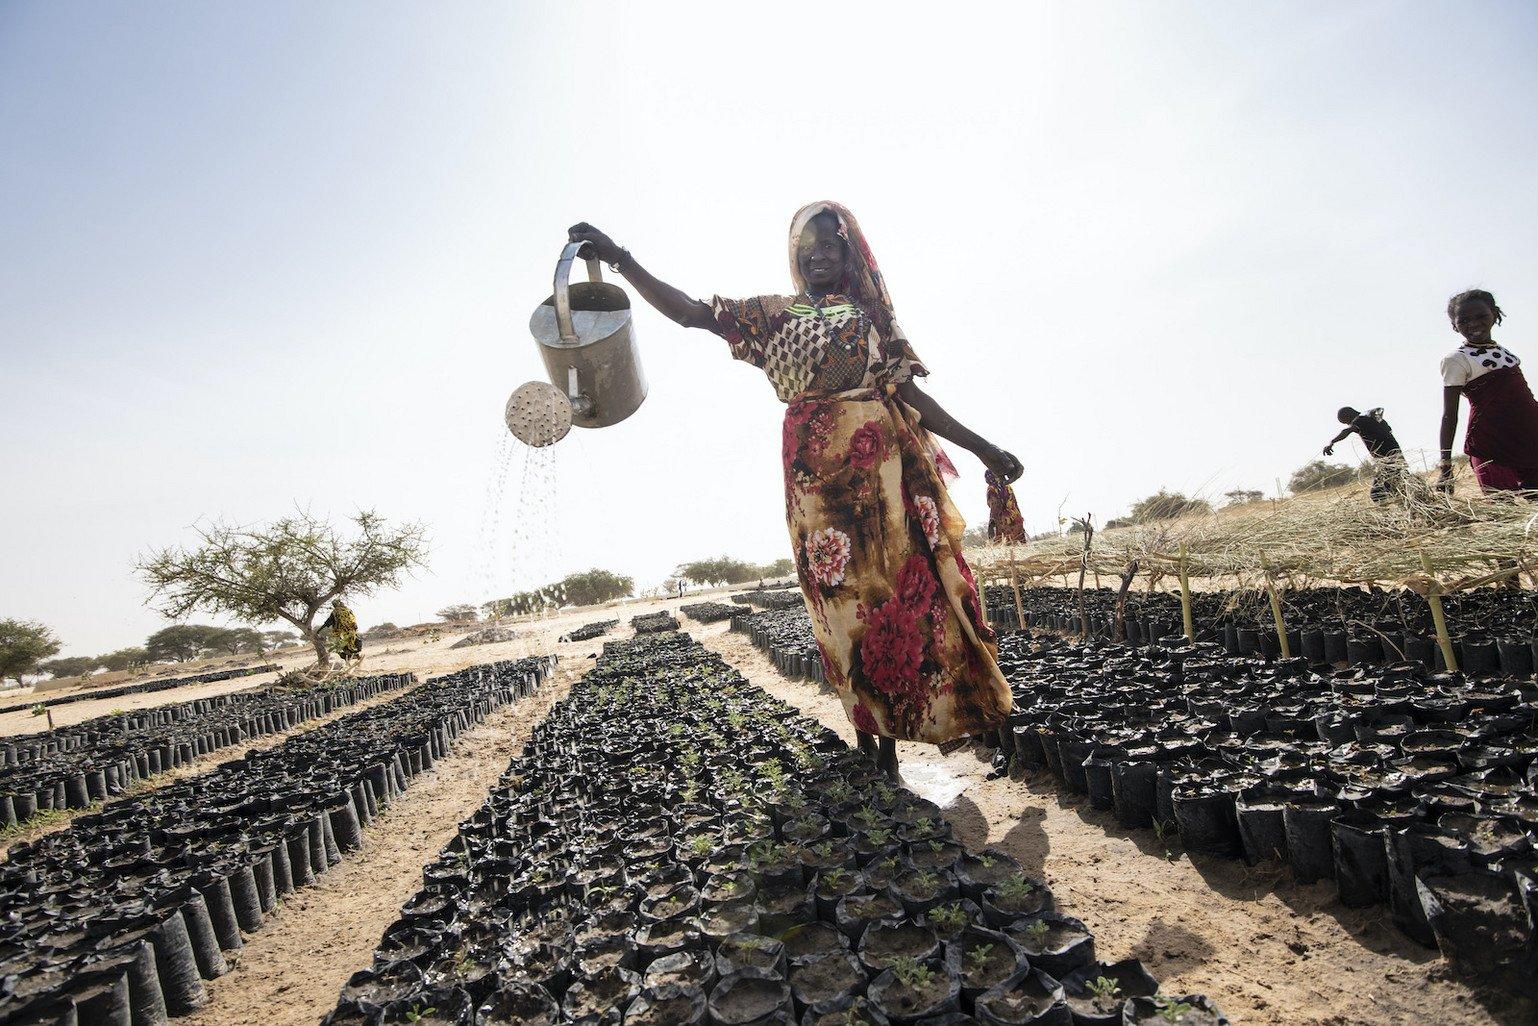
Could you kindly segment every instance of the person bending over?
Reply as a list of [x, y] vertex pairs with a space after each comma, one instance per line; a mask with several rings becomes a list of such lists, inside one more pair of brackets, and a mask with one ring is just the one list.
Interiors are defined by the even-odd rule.
[[1407, 468], [1401, 447], [1383, 416], [1383, 407], [1375, 408], [1364, 414], [1347, 405], [1338, 411], [1337, 418], [1345, 427], [1322, 449], [1325, 456], [1333, 455], [1333, 447], [1353, 433], [1358, 434], [1374, 462], [1374, 475], [1371, 490], [1373, 502], [1382, 502], [1403, 488]]
[[333, 600], [331, 613], [318, 629], [330, 631], [331, 647], [342, 657], [345, 669], [361, 663], [361, 641], [355, 616], [351, 610], [338, 598]]

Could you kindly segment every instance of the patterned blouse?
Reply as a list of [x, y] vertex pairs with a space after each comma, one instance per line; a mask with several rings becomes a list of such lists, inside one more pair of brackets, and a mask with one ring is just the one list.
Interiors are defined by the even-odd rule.
[[904, 338], [884, 340], [863, 310], [846, 296], [830, 294], [818, 300], [803, 296], [761, 296], [740, 301], [715, 297], [711, 304], [716, 320], [715, 331], [728, 341], [733, 357], [763, 369], [780, 400], [787, 403], [807, 394], [829, 394], [856, 389], [894, 386], [929, 373]]
[[1520, 365], [1520, 359], [1502, 346], [1492, 341], [1489, 345], [1480, 346], [1464, 344], [1443, 359], [1441, 366], [1445, 386], [1462, 386], [1492, 371]]

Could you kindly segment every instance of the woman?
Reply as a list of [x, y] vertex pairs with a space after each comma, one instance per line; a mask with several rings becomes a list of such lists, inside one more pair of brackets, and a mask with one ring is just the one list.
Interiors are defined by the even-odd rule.
[[1441, 362], [1444, 386], [1440, 441], [1441, 458], [1438, 486], [1450, 491], [1452, 472], [1452, 446], [1457, 427], [1460, 395], [1468, 399], [1470, 411], [1464, 446], [1481, 491], [1538, 489], [1538, 408], [1516, 356], [1491, 338], [1492, 329], [1505, 319], [1491, 292], [1471, 289], [1451, 297], [1446, 310], [1454, 328], [1466, 341]]
[[330, 646], [342, 657], [344, 669], [361, 662], [361, 645], [356, 617], [340, 598], [333, 599], [331, 615], [316, 630], [330, 630]]
[[853, 216], [839, 204], [821, 201], [804, 207], [793, 220], [789, 237], [791, 275], [797, 295], [701, 302], [652, 276], [605, 234], [584, 222], [570, 229], [571, 241], [585, 241], [661, 313], [683, 326], [710, 330], [726, 340], [733, 356], [763, 370], [786, 407], [782, 446], [786, 516], [801, 586], [829, 682], [837, 690], [867, 752], [880, 734], [879, 763], [895, 777], [897, 738], [938, 744], [995, 729], [1012, 707], [1009, 689], [998, 667], [992, 632], [984, 622], [978, 589], [961, 552], [962, 521], [947, 495], [940, 471], [955, 472], [930, 439], [930, 432], [974, 453], [998, 477], [1009, 483], [1021, 475], [1019, 460], [963, 427], [912, 380], [928, 373], [897, 323], [878, 267]]

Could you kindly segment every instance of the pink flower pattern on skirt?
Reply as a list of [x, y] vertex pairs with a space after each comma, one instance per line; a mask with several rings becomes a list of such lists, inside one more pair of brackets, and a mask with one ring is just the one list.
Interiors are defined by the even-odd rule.
[[850, 557], [851, 549], [849, 536], [836, 528], [827, 527], [813, 533], [807, 542], [806, 548], [808, 563], [813, 577], [819, 585], [829, 588], [837, 587], [843, 581]]

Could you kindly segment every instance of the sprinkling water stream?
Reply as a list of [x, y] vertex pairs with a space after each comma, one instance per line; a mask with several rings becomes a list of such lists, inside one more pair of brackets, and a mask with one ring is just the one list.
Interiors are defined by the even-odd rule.
[[[481, 587], [485, 602], [539, 590], [560, 577], [566, 554], [563, 533], [560, 529], [558, 447], [532, 448], [516, 441], [502, 429], [492, 463], [483, 511], [480, 543]], [[530, 617], [518, 609], [502, 615], [499, 621], [519, 632], [521, 654], [549, 654], [554, 645], [541, 640], [527, 625]], [[559, 606], [564, 596], [551, 595], [550, 599]]]

